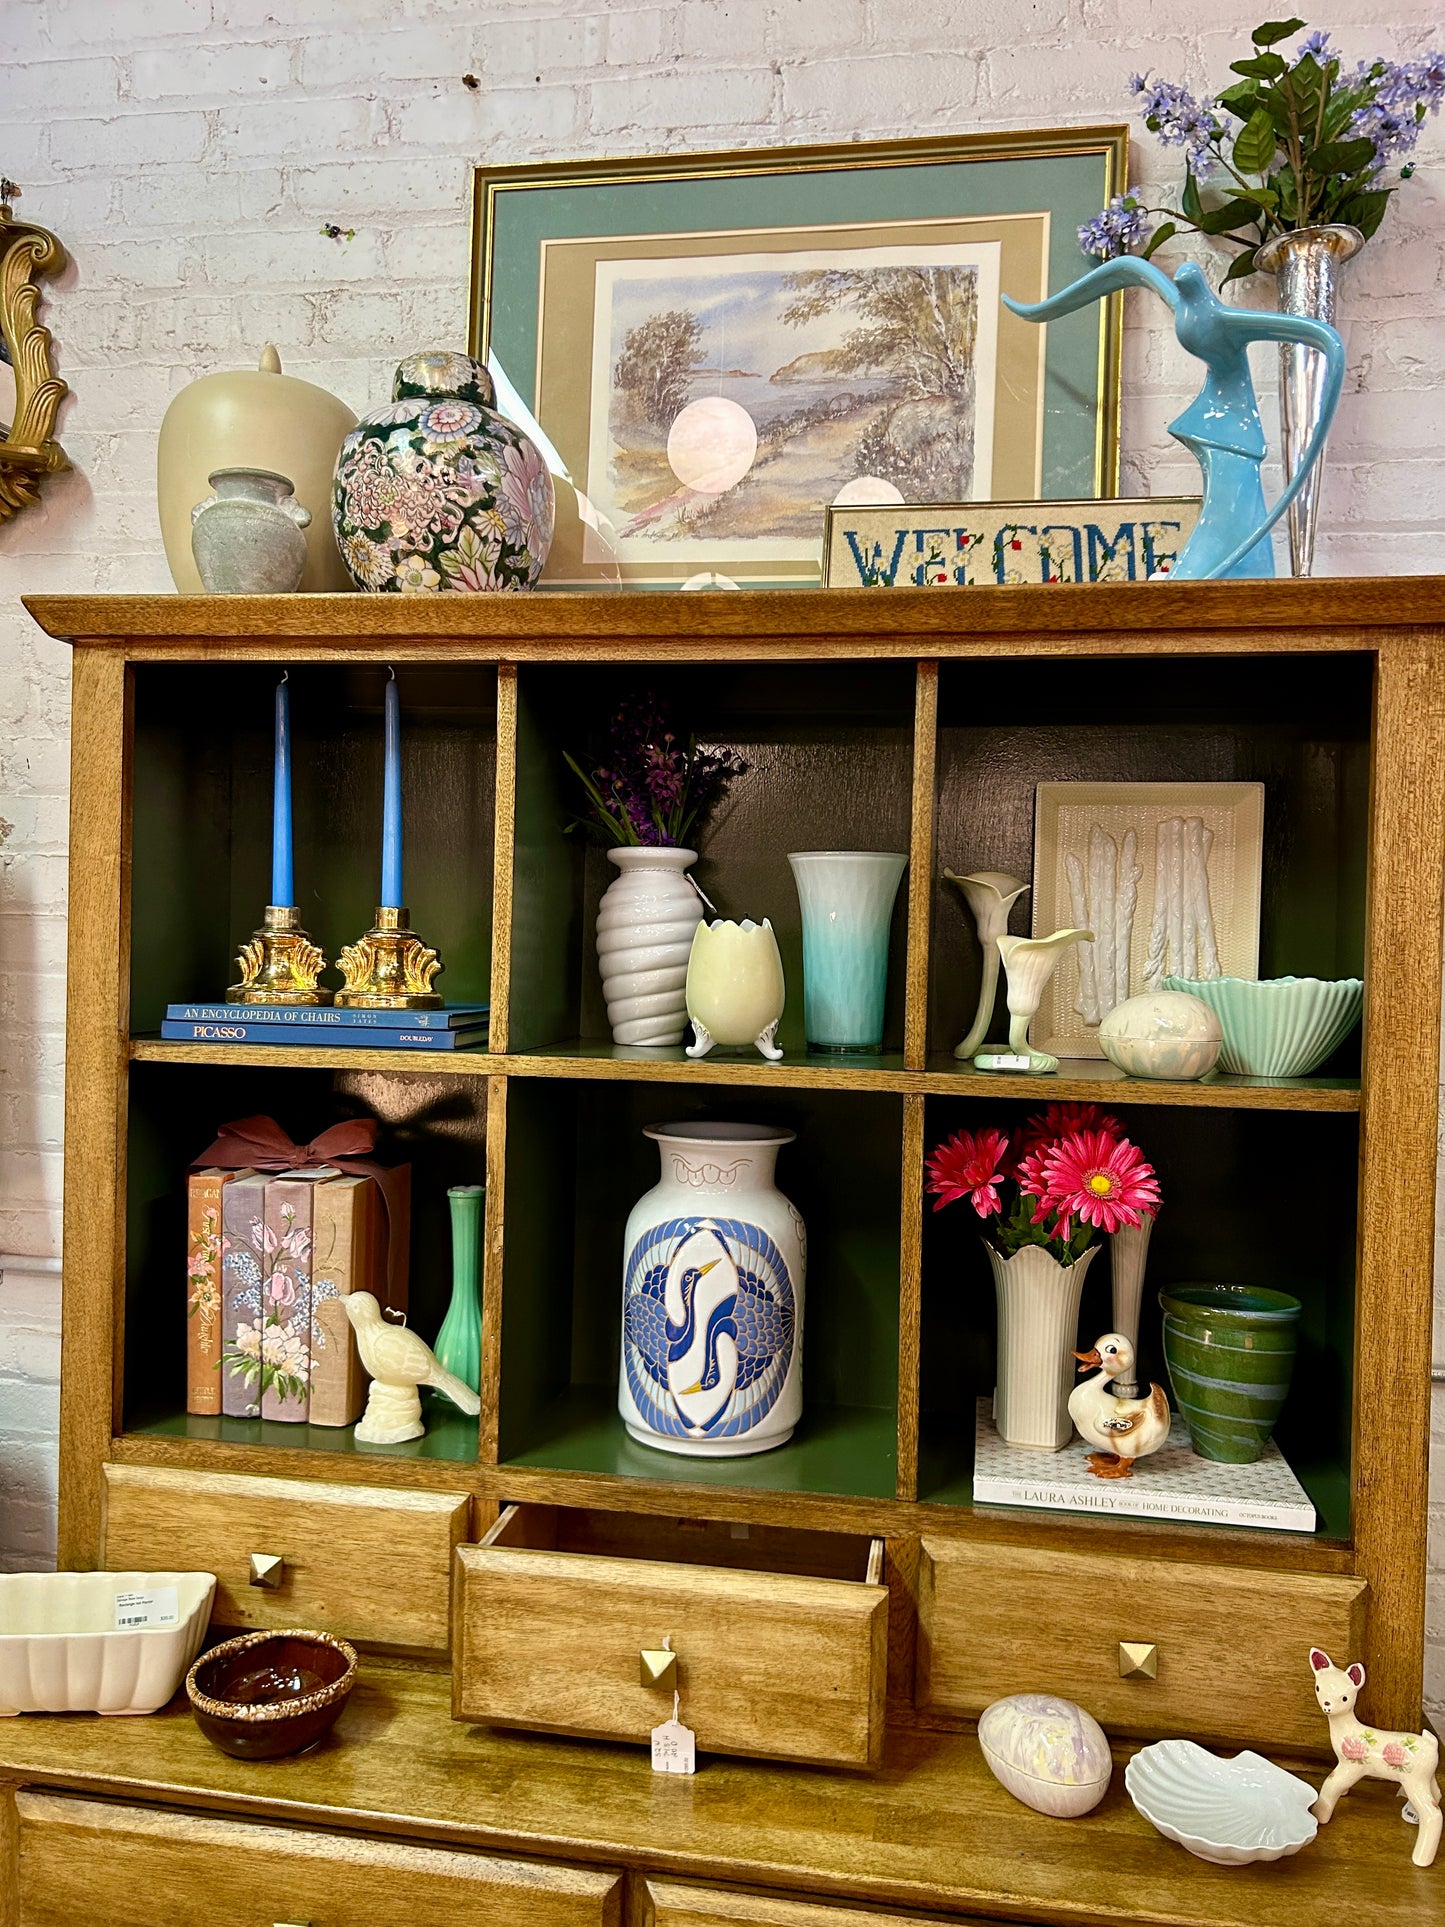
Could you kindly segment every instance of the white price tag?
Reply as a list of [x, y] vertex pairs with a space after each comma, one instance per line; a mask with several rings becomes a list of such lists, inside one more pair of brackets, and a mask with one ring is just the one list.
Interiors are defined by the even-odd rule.
[[151, 1590], [118, 1592], [115, 1598], [115, 1630], [129, 1630], [177, 1625], [179, 1616], [177, 1586], [168, 1586]]
[[652, 1767], [655, 1772], [691, 1775], [696, 1771], [695, 1733], [673, 1717], [651, 1731]]
[[972, 1060], [973, 1068], [980, 1071], [1005, 1072], [1029, 1072], [1032, 1060], [1027, 1054], [1017, 1053], [1004, 1049], [993, 1049], [979, 1052]]

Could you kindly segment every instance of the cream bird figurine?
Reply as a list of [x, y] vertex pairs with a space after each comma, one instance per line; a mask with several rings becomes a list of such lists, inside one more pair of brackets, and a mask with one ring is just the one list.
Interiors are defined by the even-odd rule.
[[1078, 1384], [1068, 1399], [1068, 1412], [1077, 1430], [1087, 1442], [1100, 1448], [1086, 1457], [1091, 1471], [1101, 1478], [1131, 1477], [1134, 1461], [1157, 1451], [1169, 1440], [1170, 1414], [1165, 1392], [1160, 1385], [1151, 1383], [1147, 1397], [1116, 1395], [1110, 1387], [1116, 1379], [1132, 1385], [1135, 1366], [1134, 1348], [1123, 1334], [1109, 1333], [1100, 1338], [1089, 1352], [1075, 1352], [1080, 1371], [1097, 1367], [1096, 1375]]
[[361, 1360], [372, 1381], [364, 1414], [353, 1430], [358, 1441], [381, 1444], [398, 1443], [425, 1435], [418, 1387], [424, 1385], [441, 1393], [470, 1416], [479, 1413], [479, 1395], [439, 1363], [428, 1344], [403, 1325], [386, 1324], [376, 1296], [363, 1290], [347, 1295], [343, 1302], [355, 1334]]

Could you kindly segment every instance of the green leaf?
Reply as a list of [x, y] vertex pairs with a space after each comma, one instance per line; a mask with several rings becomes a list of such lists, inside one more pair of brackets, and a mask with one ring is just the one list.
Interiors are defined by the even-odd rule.
[[1251, 79], [1270, 80], [1277, 79], [1287, 71], [1287, 64], [1280, 55], [1267, 53], [1252, 58], [1230, 63], [1230, 71]]
[[1224, 234], [1242, 225], [1251, 225], [1259, 220], [1258, 204], [1241, 196], [1234, 198], [1217, 208], [1209, 210], [1198, 223], [1203, 232], [1212, 235]]
[[1376, 189], [1357, 193], [1347, 197], [1334, 209], [1332, 219], [1355, 227], [1368, 239], [1378, 230], [1394, 189]]
[[1296, 33], [1307, 24], [1302, 18], [1292, 18], [1284, 21], [1266, 22], [1254, 30], [1251, 36], [1253, 44], [1259, 47], [1267, 47], [1272, 46]]
[[1242, 81], [1223, 91], [1217, 98], [1217, 104], [1237, 119], [1248, 121], [1254, 114], [1262, 109], [1267, 109], [1265, 100], [1258, 90], [1246, 82]]
[[1235, 167], [1243, 174], [1264, 174], [1276, 152], [1278, 142], [1274, 123], [1269, 113], [1262, 110], [1254, 114], [1235, 140], [1233, 154]]
[[1183, 191], [1181, 196], [1183, 213], [1187, 219], [1197, 224], [1202, 222], [1204, 212], [1197, 182], [1192, 170], [1186, 169]]
[[1154, 231], [1142, 252], [1141, 258], [1148, 259], [1163, 245], [1173, 238], [1177, 231], [1177, 223], [1171, 221], [1164, 223]]
[[1367, 138], [1347, 141], [1336, 141], [1324, 143], [1304, 155], [1304, 165], [1307, 172], [1316, 177], [1335, 175], [1353, 175], [1370, 164], [1374, 158], [1374, 143]]
[[1223, 278], [1222, 286], [1256, 272], [1256, 250], [1250, 249], [1239, 255], [1231, 264], [1227, 273]]

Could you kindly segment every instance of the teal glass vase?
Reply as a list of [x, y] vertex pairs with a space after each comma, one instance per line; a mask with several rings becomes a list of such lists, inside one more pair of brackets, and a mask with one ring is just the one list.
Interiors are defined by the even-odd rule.
[[451, 1301], [433, 1348], [439, 1362], [474, 1391], [480, 1390], [481, 1322], [481, 1237], [485, 1188], [481, 1186], [458, 1186], [448, 1189], [452, 1233], [453, 1277]]
[[813, 1051], [878, 1051], [882, 1049], [890, 930], [895, 898], [908, 859], [900, 853], [821, 851], [789, 854], [803, 916], [804, 1020], [807, 1047]]

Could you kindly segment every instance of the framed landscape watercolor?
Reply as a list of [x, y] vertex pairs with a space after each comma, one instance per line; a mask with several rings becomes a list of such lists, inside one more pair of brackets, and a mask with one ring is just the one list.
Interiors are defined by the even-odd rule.
[[712, 572], [742, 584], [816, 584], [822, 576], [824, 511], [840, 494], [912, 502], [1097, 498], [1117, 488], [1118, 299], [1037, 329], [1002, 308], [1001, 294], [1035, 301], [1082, 271], [1075, 230], [1124, 183], [1127, 131], [1103, 128], [475, 171], [471, 349], [491, 362], [505, 408], [538, 424], [560, 482], [559, 527], [542, 585], [673, 585]]

